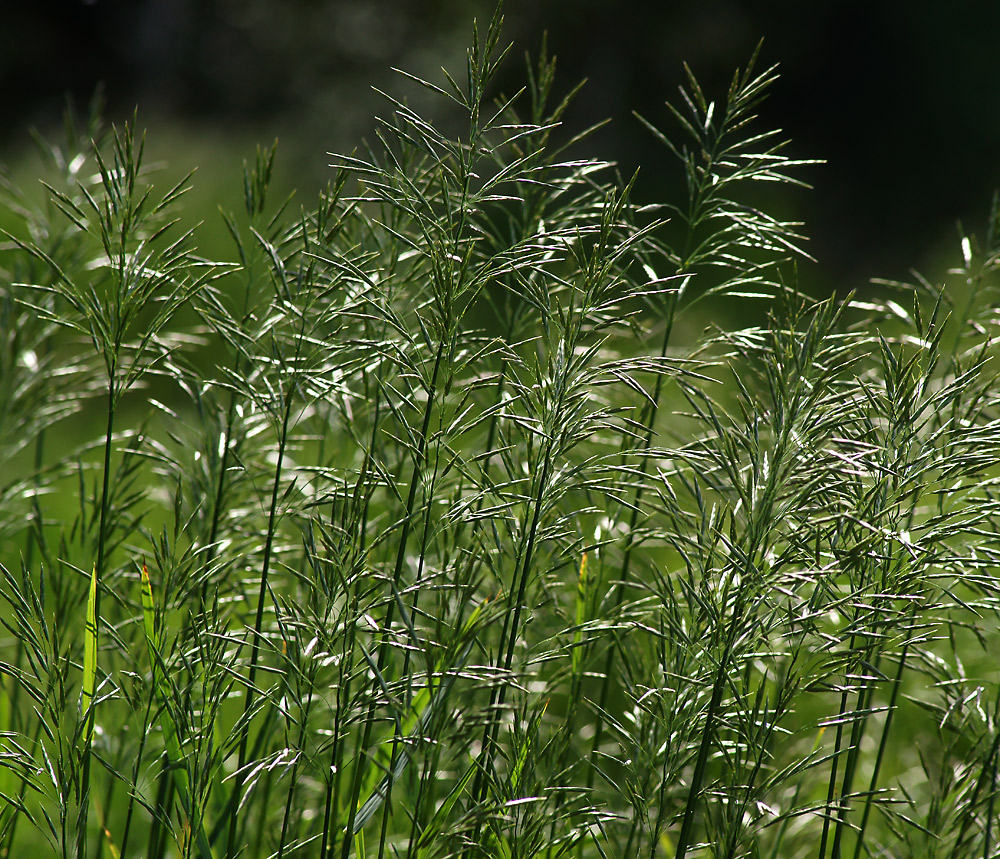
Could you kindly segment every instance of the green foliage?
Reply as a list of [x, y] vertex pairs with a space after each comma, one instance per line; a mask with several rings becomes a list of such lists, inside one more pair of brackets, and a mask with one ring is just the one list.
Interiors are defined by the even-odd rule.
[[[669, 131], [643, 119], [687, 177], [687, 199], [640, 207], [611, 164], [582, 156], [589, 132], [567, 137], [560, 124], [572, 95], [554, 101], [554, 62], [543, 51], [514, 98], [495, 97], [490, 80], [505, 55], [498, 16], [472, 40], [465, 77], [425, 83], [460, 120], [457, 133], [387, 96], [391, 113], [364, 151], [333, 158], [332, 179], [311, 206], [272, 203], [273, 147], [245, 166], [244, 212], [224, 214], [234, 259], [202, 260], [179, 207], [186, 182], [159, 195], [133, 122], [103, 135], [97, 117], [44, 152], [52, 169], [45, 202], [35, 203], [5, 176], [6, 236], [0, 259], [0, 509], [2, 657], [0, 661], [0, 851], [3, 855], [240, 857], [791, 857], [994, 856], [1000, 715], [997, 559], [1000, 394], [994, 376], [995, 276], [1000, 264], [996, 206], [983, 245], [962, 234], [962, 264], [941, 283], [883, 284], [866, 300], [806, 297], [795, 285], [800, 230], [753, 207], [754, 182], [799, 183], [774, 134], [757, 130], [753, 114], [777, 75], [750, 62], [716, 103], [690, 73]], [[693, 335], [688, 311], [706, 298], [767, 308], [765, 325]], [[97, 411], [107, 420], [96, 441], [86, 437]]]

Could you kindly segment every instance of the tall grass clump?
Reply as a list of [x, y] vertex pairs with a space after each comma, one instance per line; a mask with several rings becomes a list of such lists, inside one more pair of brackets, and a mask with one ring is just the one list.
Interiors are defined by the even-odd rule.
[[[310, 204], [273, 198], [274, 147], [244, 165], [243, 210], [222, 214], [233, 245], [229, 259], [204, 259], [182, 206], [187, 180], [161, 192], [135, 124], [68, 121], [65, 143], [40, 143], [49, 173], [41, 195], [5, 173], [0, 258], [0, 596], [0, 853], [5, 856], [360, 857], [995, 857], [1000, 678], [997, 674], [998, 387], [993, 374], [998, 211], [995, 204], [984, 239], [960, 234], [961, 263], [940, 281], [877, 282], [865, 294], [813, 299], [798, 281], [801, 229], [760, 209], [759, 182], [802, 185], [777, 133], [760, 130], [755, 113], [777, 75], [752, 59], [717, 101], [689, 77], [664, 117], [642, 119], [686, 181], [685, 197], [657, 205], [641, 202], [641, 179], [585, 154], [593, 129], [567, 135], [551, 57], [528, 60], [526, 88], [506, 97], [492, 83], [506, 55], [498, 16], [473, 37], [464, 76], [406, 82], [433, 92], [440, 123], [393, 96], [370, 144], [332, 159], [329, 183]], [[762, 323], [697, 329], [714, 311]]]

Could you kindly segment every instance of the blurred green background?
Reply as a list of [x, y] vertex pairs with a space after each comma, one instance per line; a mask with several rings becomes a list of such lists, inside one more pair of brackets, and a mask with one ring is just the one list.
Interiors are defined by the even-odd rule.
[[[1000, 2], [992, 0], [846, 2], [830, 0], [682, 0], [653, 4], [582, 0], [507, 0], [506, 36], [516, 44], [504, 71], [505, 91], [514, 92], [523, 81], [523, 52], [537, 51], [544, 31], [560, 64], [559, 87], [590, 79], [567, 120], [574, 129], [610, 117], [587, 153], [616, 160], [627, 175], [641, 165], [643, 201], [673, 197], [681, 178], [667, 154], [630, 115], [635, 109], [661, 126], [669, 122], [662, 102], [675, 97], [686, 60], [709, 91], [719, 94], [763, 37], [762, 63], [780, 63], [782, 79], [763, 108], [763, 124], [783, 128], [795, 156], [828, 160], [802, 172], [816, 190], [784, 197], [780, 214], [805, 221], [821, 287], [858, 288], [874, 276], [904, 278], [911, 266], [935, 271], [955, 258], [955, 221], [980, 230], [994, 189], [1000, 185], [1000, 93], [996, 63]], [[129, 117], [137, 105], [153, 156], [170, 161], [172, 175], [199, 166], [191, 203], [208, 208], [239, 205], [241, 159], [252, 156], [255, 144], [280, 139], [278, 185], [298, 188], [304, 203], [327, 178], [327, 151], [350, 151], [373, 132], [373, 115], [389, 111], [372, 86], [419, 100], [425, 96], [390, 70], [394, 66], [438, 82], [442, 64], [460, 75], [473, 19], [490, 17], [494, 3], [475, 0], [41, 0], [6, 4], [0, 31], [0, 70], [6, 107], [0, 129], [0, 161], [28, 171], [29, 125], [49, 133], [58, 126], [66, 94], [83, 106], [102, 83], [111, 120]], [[441, 102], [417, 105], [439, 119]]]

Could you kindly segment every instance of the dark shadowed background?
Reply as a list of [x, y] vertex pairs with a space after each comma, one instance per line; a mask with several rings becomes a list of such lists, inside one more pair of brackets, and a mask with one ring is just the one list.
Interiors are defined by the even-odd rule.
[[[910, 266], [938, 266], [954, 248], [954, 223], [980, 231], [995, 187], [1000, 186], [1000, 2], [990, 0], [846, 2], [842, 0], [688, 0], [650, 4], [588, 0], [507, 0], [505, 35], [515, 43], [501, 85], [510, 93], [521, 85], [524, 51], [536, 52], [546, 30], [564, 90], [584, 76], [590, 80], [566, 121], [579, 127], [609, 116], [614, 121], [593, 140], [591, 153], [618, 161], [624, 174], [641, 165], [645, 196], [667, 193], [677, 178], [675, 164], [630, 114], [634, 109], [661, 125], [668, 122], [663, 100], [675, 97], [686, 60], [709, 91], [721, 96], [735, 67], [744, 64], [762, 37], [762, 63], [780, 63], [782, 78], [762, 111], [764, 123], [784, 129], [795, 156], [829, 161], [803, 172], [815, 190], [790, 197], [787, 214], [802, 220], [824, 272], [839, 287], [858, 287], [872, 276], [903, 277]], [[55, 128], [68, 92], [82, 106], [103, 82], [110, 119], [128, 117], [136, 106], [151, 138], [189, 168], [209, 164], [235, 164], [231, 185], [238, 194], [238, 165], [256, 143], [281, 138], [282, 180], [301, 189], [305, 198], [325, 179], [327, 150], [351, 150], [372, 128], [372, 115], [388, 110], [371, 86], [421, 97], [389, 70], [395, 66], [436, 81], [442, 64], [459, 76], [474, 17], [489, 19], [493, 3], [468, 0], [38, 0], [5, 4], [0, 34], [0, 76], [5, 105], [0, 133], [0, 160], [14, 163], [28, 142], [27, 127]]]

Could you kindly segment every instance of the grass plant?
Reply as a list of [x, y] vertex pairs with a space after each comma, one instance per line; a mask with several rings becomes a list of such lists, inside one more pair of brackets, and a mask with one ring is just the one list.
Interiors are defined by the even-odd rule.
[[[272, 199], [273, 147], [244, 166], [244, 210], [222, 214], [234, 248], [230, 260], [203, 259], [181, 203], [188, 180], [160, 193], [135, 121], [104, 130], [97, 109], [56, 144], [38, 140], [50, 174], [41, 199], [4, 173], [0, 286], [0, 622], [0, 855], [83, 857], [547, 857], [941, 857], [995, 857], [1000, 697], [997, 567], [1000, 390], [994, 371], [1000, 213], [995, 202], [983, 240], [960, 232], [960, 264], [937, 281], [877, 282], [866, 294], [815, 298], [798, 281], [802, 229], [760, 210], [757, 184], [803, 185], [778, 133], [760, 129], [755, 113], [777, 76], [754, 56], [715, 101], [692, 74], [663, 118], [642, 118], [686, 179], [686, 199], [639, 205], [640, 181], [585, 153], [592, 129], [568, 135], [561, 123], [577, 88], [558, 98], [552, 57], [528, 59], [525, 89], [506, 98], [492, 84], [506, 56], [499, 13], [473, 36], [464, 76], [403, 80], [438, 96], [443, 125], [387, 94], [388, 113], [369, 146], [332, 158], [330, 182], [311, 203]], [[760, 325], [692, 327], [718, 306], [745, 308]]]

